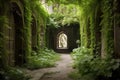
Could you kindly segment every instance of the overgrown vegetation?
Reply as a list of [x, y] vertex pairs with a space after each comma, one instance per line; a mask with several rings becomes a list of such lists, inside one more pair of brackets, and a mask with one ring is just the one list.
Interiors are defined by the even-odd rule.
[[29, 80], [30, 76], [26, 76], [24, 72], [23, 71], [19, 69], [14, 67], [15, 68], [12, 67], [7, 68], [9, 69], [4, 70], [0, 70], [0, 79], [3, 80]]
[[59, 54], [55, 53], [53, 50], [49, 50], [46, 48], [44, 49], [39, 51], [38, 53], [34, 51], [32, 52], [32, 56], [29, 57], [29, 61], [30, 59], [29, 63], [26, 64], [26, 67], [30, 69], [36, 69], [40, 68], [51, 67], [55, 66], [55, 62], [60, 59], [60, 58]]
[[[120, 60], [118, 59], [113, 59], [110, 54], [109, 56], [108, 56], [104, 58], [104, 59], [97, 55], [95, 55], [91, 54], [91, 53], [90, 49], [83, 47], [75, 49], [74, 49], [72, 53], [72, 56], [74, 60], [75, 65], [73, 66], [78, 69], [76, 76], [77, 74], [77, 77], [81, 80], [105, 80], [103, 79], [107, 80], [111, 80], [109, 79], [111, 78], [113, 74], [112, 74], [114, 70], [118, 69], [120, 65], [119, 62], [120, 64]], [[75, 74], [73, 77], [74, 79]]]
[[[82, 0], [80, 2], [79, 0], [80, 12], [80, 25], [81, 43], [81, 47], [77, 49], [74, 50], [73, 53], [75, 61], [75, 66], [77, 67], [79, 76], [81, 79], [82, 80], [97, 80], [95, 79], [101, 80], [105, 79], [109, 80], [109, 78], [113, 76], [112, 74], [114, 70], [115, 70], [120, 67], [119, 62], [119, 60], [115, 59], [111, 56], [113, 56], [114, 49], [113, 44], [114, 44], [113, 39], [114, 36], [112, 35], [114, 34], [113, 31], [113, 0], [104, 0], [100, 1], [96, 0], [85, 0], [87, 1]], [[102, 38], [99, 38], [100, 37]]]
[[104, 0], [102, 2], [102, 7], [101, 8], [103, 13], [102, 18], [101, 24], [102, 28], [102, 35], [103, 33], [102, 38], [104, 42], [105, 40], [105, 45], [104, 43], [105, 48], [104, 48], [106, 53], [109, 54], [111, 54], [112, 55], [114, 51], [113, 50], [114, 46], [113, 48], [114, 43], [113, 39], [114, 41], [114, 37], [113, 30], [114, 30], [113, 23], [113, 3], [112, 5], [113, 1], [113, 0], [106, 1]]
[[41, 42], [41, 37], [43, 37], [44, 39], [45, 35], [41, 36], [40, 35], [41, 32], [40, 32], [43, 26], [45, 30], [46, 24], [46, 22], [48, 18], [48, 14], [41, 4], [39, 0], [32, 1], [32, 2], [28, 0], [24, 0], [24, 5], [25, 9], [24, 10], [25, 14], [24, 15], [25, 23], [23, 33], [25, 34], [23, 35], [24, 37], [23, 36], [25, 44], [24, 46], [26, 47], [24, 47], [25, 51], [24, 49], [26, 56], [26, 61], [29, 62], [29, 56], [32, 56], [30, 54], [32, 50], [31, 49], [31, 40], [30, 42], [31, 38], [31, 26], [32, 18], [35, 18], [35, 22], [37, 26], [37, 35], [36, 33], [37, 37], [37, 43], [39, 44], [36, 45], [37, 49], [41, 48], [43, 48], [39, 45], [44, 43], [46, 42]]
[[[73, 50], [72, 56], [75, 61], [75, 67], [76, 67], [78, 71], [75, 76], [77, 77], [77, 76], [82, 80], [93, 80], [98, 79], [101, 77], [108, 78], [112, 76], [112, 72], [117, 69], [120, 65], [118, 64], [120, 60], [114, 59], [112, 57], [114, 53], [114, 31], [113, 33], [114, 27], [112, 27], [120, 24], [119, 16], [120, 17], [119, 11], [117, 12], [112, 12], [117, 9], [116, 8], [117, 4], [117, 0], [46, 0], [46, 3], [50, 5], [51, 5], [52, 3], [54, 12], [53, 13], [49, 15], [43, 7], [41, 2], [39, 1], [41, 0], [32, 0], [34, 1], [28, 0], [13, 0], [13, 2], [17, 3], [21, 9], [20, 8], [21, 12], [19, 15], [21, 16], [23, 24], [24, 25], [20, 26], [24, 28], [21, 30], [22, 34], [21, 39], [22, 37], [23, 42], [22, 46], [24, 50], [22, 50], [24, 55], [24, 58], [27, 64], [27, 67], [31, 69], [41, 68], [45, 67], [49, 67], [54, 65], [56, 60], [59, 58], [57, 54], [56, 53], [52, 51], [47, 49], [42, 49], [47, 45], [40, 45], [42, 44], [46, 44], [47, 40], [50, 40], [45, 35], [46, 23], [49, 28], [54, 27], [56, 28], [61, 26], [68, 25], [72, 23], [80, 23], [80, 48]], [[9, 54], [7, 54], [6, 49], [6, 40], [7, 42], [6, 36], [6, 32], [5, 34], [6, 27], [10, 26], [11, 27], [8, 22], [9, 17], [8, 16], [10, 7], [11, 3], [12, 0], [1, 0], [0, 3], [0, 64], [1, 62], [0, 68], [4, 68], [5, 70], [0, 70], [0, 74], [5, 76], [10, 79], [15, 80], [13, 76], [15, 75], [18, 76], [18, 80], [23, 78], [23, 74], [19, 73], [19, 71], [15, 69], [16, 70], [12, 69], [8, 70], [8, 60]], [[37, 44], [34, 46], [38, 49], [36, 51], [32, 51], [31, 44], [31, 23], [34, 17], [37, 28]], [[7, 68], [8, 72], [4, 72], [6, 71]], [[47, 39], [45, 42], [45, 38]], [[9, 74], [12, 73], [14, 74]]]
[[56, 7], [53, 8], [53, 13], [50, 14], [50, 19], [48, 25], [50, 27], [56, 27], [56, 28], [61, 26], [73, 24], [71, 23], [79, 23], [79, 16], [78, 12], [79, 8], [77, 5], [69, 4], [70, 5], [60, 4], [59, 3], [57, 4], [58, 3], [54, 4], [55, 3], [51, 4]]
[[30, 56], [31, 50], [31, 46], [30, 42], [31, 44], [30, 38], [31, 40], [31, 25], [32, 17], [31, 19], [32, 15], [32, 12], [30, 7], [30, 3], [29, 0], [24, 0], [24, 4], [23, 2], [24, 8], [24, 15], [25, 23], [23, 29], [23, 38], [25, 45], [24, 43], [24, 48], [25, 54], [24, 52], [26, 61], [27, 63], [29, 61], [28, 57]]
[[[15, 23], [11, 23], [13, 24], [11, 26], [10, 23], [12, 22], [8, 22], [11, 21], [10, 14], [13, 14], [11, 9], [12, 9], [11, 5], [12, 3], [17, 4], [12, 6], [18, 6], [18, 10], [20, 7], [20, 11], [16, 14], [20, 15], [22, 21], [21, 21], [22, 23], [20, 24], [21, 30], [20, 29], [22, 36], [18, 36], [23, 39], [22, 40], [23, 44], [20, 45], [22, 45], [22, 49], [25, 49], [21, 51], [23, 52], [22, 59], [23, 57], [26, 63], [30, 62], [29, 63], [32, 61], [29, 62], [29, 58], [32, 57], [33, 59], [33, 56], [31, 56], [32, 49], [31, 46], [31, 27], [32, 17], [34, 17], [36, 22], [35, 21], [37, 28], [37, 38], [38, 44], [36, 45], [37, 49], [40, 49], [40, 44], [44, 44], [40, 40], [41, 37], [45, 37], [46, 36], [40, 36], [40, 31], [41, 27], [46, 27], [46, 21], [48, 17], [48, 15], [46, 11], [44, 9], [39, 0], [33, 0], [32, 2], [29, 0], [21, 0], [23, 1], [15, 0], [16, 1], [12, 0], [1, 0], [0, 3], [0, 65], [1, 63], [0, 68], [0, 79], [5, 80], [29, 80], [24, 76], [25, 74], [21, 72], [21, 70], [14, 68], [9, 68], [11, 65], [8, 64], [14, 64], [12, 65], [13, 67], [15, 63], [7, 63], [10, 61], [8, 61], [11, 54], [8, 54], [7, 50], [9, 45], [6, 46], [8, 39], [8, 37], [11, 37], [7, 35], [7, 38], [6, 35], [6, 28], [11, 29], [11, 27], [13, 27]], [[12, 61], [16, 60], [15, 59], [14, 57], [11, 59], [13, 59]], [[13, 52], [12, 56], [14, 56], [15, 56]], [[45, 65], [47, 64], [42, 64], [42, 66]], [[47, 58], [45, 57], [44, 57], [45, 59]], [[45, 47], [44, 45], [43, 47]], [[24, 54], [24, 58], [23, 56]], [[50, 61], [52, 62], [52, 60]], [[50, 64], [52, 65], [52, 63]], [[52, 57], [53, 59], [53, 56]]]

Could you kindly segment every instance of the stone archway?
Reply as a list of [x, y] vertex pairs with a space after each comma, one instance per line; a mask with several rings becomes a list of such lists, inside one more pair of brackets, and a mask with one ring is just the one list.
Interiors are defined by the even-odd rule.
[[[50, 28], [48, 27], [46, 31], [47, 32], [46, 35], [48, 38], [47, 39], [48, 45], [47, 43], [48, 48], [52, 49], [57, 52], [62, 53], [68, 53], [72, 51], [73, 49], [78, 47], [78, 44], [75, 42], [80, 39], [79, 24], [77, 23], [75, 23], [73, 24], [62, 26], [58, 28]], [[59, 38], [61, 34], [68, 36], [67, 37], [66, 42], [67, 40], [66, 44], [67, 42], [67, 47], [63, 48], [60, 48], [58, 44], [59, 44]]]
[[25, 62], [24, 55], [24, 51], [23, 47], [24, 49], [23, 44], [23, 22], [22, 13], [18, 5], [16, 4], [18, 3], [13, 2], [11, 3], [12, 9], [13, 23], [14, 27], [13, 25], [14, 29], [13, 27], [14, 31], [13, 29], [14, 33], [14, 53], [15, 65], [20, 65], [24, 63]]
[[70, 41], [69, 36], [69, 29], [68, 31], [63, 29], [60, 29], [55, 33], [54, 38], [54, 47], [56, 52], [65, 53], [69, 53], [70, 52], [69, 48], [70, 50], [69, 45], [69, 41], [70, 43], [69, 39]]
[[59, 33], [58, 32], [57, 39], [57, 44], [56, 44], [58, 49], [68, 49], [68, 38], [66, 34], [62, 31]]

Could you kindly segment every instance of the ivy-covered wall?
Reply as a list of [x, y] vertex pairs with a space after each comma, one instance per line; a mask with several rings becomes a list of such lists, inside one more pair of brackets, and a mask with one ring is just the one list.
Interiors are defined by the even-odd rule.
[[[31, 29], [32, 20], [33, 20], [32, 16], [34, 16], [34, 22], [36, 25], [37, 30], [36, 33], [37, 37], [36, 38], [37, 41], [36, 42], [37, 44], [36, 45], [37, 49], [43, 48], [42, 47], [38, 46], [40, 45], [44, 42], [39, 41], [41, 40], [39, 39], [43, 37], [45, 40], [45, 36], [43, 35], [42, 37], [40, 34], [41, 28], [44, 27], [44, 31], [46, 26], [46, 21], [48, 17], [48, 15], [47, 13], [42, 6], [39, 1], [40, 0], [35, 0], [31, 2], [30, 0], [5, 0], [7, 1], [1, 0], [0, 3], [0, 63], [1, 63], [0, 67], [4, 67], [5, 68], [9, 63], [10, 55], [9, 54], [9, 49], [7, 52], [7, 46], [8, 48], [11, 44], [13, 45], [20, 44], [17, 46], [21, 46], [21, 55], [17, 53], [15, 53], [16, 49], [14, 45], [12, 51], [13, 49], [13, 53], [12, 53], [14, 57], [13, 60], [14, 63], [15, 61], [15, 55], [22, 56], [20, 60], [20, 61], [23, 60], [22, 63], [23, 64], [29, 62], [29, 58], [33, 49], [32, 48], [32, 30], [34, 30], [35, 29]], [[7, 31], [7, 32], [6, 32], [6, 28], [7, 30], [11, 29], [15, 29], [13, 30], [14, 35], [13, 33], [15, 39], [14, 39], [13, 43], [7, 43], [8, 41], [8, 39], [12, 33]], [[16, 35], [17, 37], [18, 35], [21, 40], [21, 44], [14, 40], [16, 40], [19, 38], [16, 39]], [[20, 17], [15, 17], [15, 15], [16, 14]], [[19, 31], [21, 32], [17, 32], [18, 27], [19, 27]], [[17, 7], [16, 8], [13, 4], [17, 5]], [[14, 9], [19, 9], [18, 11]], [[6, 33], [8, 33], [10, 34], [8, 34], [6, 35]], [[42, 46], [44, 47], [46, 45]], [[20, 22], [20, 26], [19, 24]], [[18, 19], [19, 18], [21, 19]], [[15, 20], [12, 20], [13, 19]], [[45, 31], [44, 32], [45, 34]], [[19, 35], [20, 34], [22, 35]]]
[[[67, 1], [63, 0], [57, 0], [59, 1], [53, 0], [47, 0], [48, 2], [50, 1], [51, 2], [52, 1], [58, 4], [62, 3], [61, 7], [64, 9], [63, 4], [72, 4], [71, 7], [68, 7], [68, 10], [70, 10], [65, 12], [69, 15], [65, 15], [67, 14], [61, 15], [60, 13], [60, 16], [55, 14], [52, 15], [55, 16], [59, 18], [59, 21], [58, 19], [54, 17], [56, 21], [58, 24], [62, 24], [63, 22], [66, 24], [73, 22], [77, 20], [77, 23], [79, 19], [80, 27], [80, 47], [86, 47], [91, 49], [91, 53], [94, 54], [99, 54], [103, 57], [107, 54], [111, 54], [111, 55], [115, 52], [117, 57], [118, 54], [119, 56], [119, 37], [117, 37], [119, 32], [118, 30], [120, 21], [119, 20], [120, 15], [118, 6], [120, 5], [118, 0], [75, 0], [74, 2], [71, 0]], [[34, 18], [37, 30], [36, 32], [37, 36], [36, 38], [37, 42], [36, 46], [37, 50], [42, 48], [48, 45], [49, 40], [45, 33], [48, 33], [44, 30], [46, 29], [46, 24], [48, 20], [48, 14], [42, 6], [42, 5], [40, 2], [40, 0], [32, 0], [34, 1], [28, 0], [0, 0], [0, 63], [2, 64], [1, 67], [6, 67], [8, 64], [8, 53], [6, 50], [6, 39], [7, 41], [5, 29], [11, 27], [10, 22], [9, 12], [10, 13], [12, 14], [11, 8], [12, 9], [11, 5], [12, 3], [16, 3], [18, 6], [20, 10], [21, 14], [18, 15], [21, 16], [23, 25], [20, 27], [23, 27], [21, 31], [22, 32], [22, 36], [20, 36], [22, 39], [23, 55], [24, 55], [25, 62], [28, 62], [29, 60], [29, 56], [31, 55], [32, 49], [32, 43], [31, 41], [32, 37], [31, 33], [32, 31], [31, 27], [32, 21], [33, 20], [32, 16], [34, 16]], [[68, 14], [71, 9], [74, 10], [73, 6], [76, 5], [78, 5], [77, 6], [76, 10], [80, 10], [76, 13], [78, 14], [79, 12], [79, 15], [75, 15], [74, 18], [75, 16], [74, 21], [72, 17], [69, 16], [76, 14]], [[60, 20], [65, 19], [62, 21]], [[62, 11], [62, 9], [59, 10]], [[70, 19], [67, 18], [70, 17]], [[114, 46], [115, 44], [115, 48]], [[3, 62], [4, 60], [4, 64]]]
[[[101, 41], [98, 39], [102, 39], [99, 37], [102, 37], [98, 34], [100, 34], [100, 30], [101, 30], [99, 25], [100, 23], [100, 15], [101, 17], [100, 11], [101, 13], [100, 8], [100, 2], [96, 0], [95, 1], [89, 0], [85, 1], [86, 2], [85, 4], [83, 0], [83, 3], [82, 0], [79, 4], [80, 8], [80, 27], [81, 41], [81, 47], [86, 47], [91, 49], [91, 53], [95, 53], [99, 54], [98, 53], [96, 49], [101, 46], [99, 45], [96, 44], [100, 44]], [[87, 3], [88, 1], [88, 5]], [[100, 53], [100, 50], [99, 51]]]
[[[55, 6], [56, 4], [57, 6], [55, 7], [60, 8], [60, 9], [56, 11], [56, 13], [62, 13], [61, 9], [66, 11], [65, 6], [66, 5], [73, 4], [71, 5], [76, 5], [76, 14], [78, 14], [77, 17], [79, 21], [80, 25], [80, 43], [81, 47], [86, 47], [91, 49], [91, 53], [94, 54], [98, 54], [102, 56], [100, 57], [105, 57], [107, 55], [116, 55], [113, 53], [117, 50], [117, 54], [118, 53], [118, 49], [114, 49], [119, 47], [114, 47], [115, 43], [113, 42], [117, 42], [117, 44], [120, 43], [114, 40], [118, 37], [113, 36], [115, 35], [113, 34], [116, 33], [114, 29], [115, 26], [117, 26], [116, 24], [120, 23], [119, 22], [118, 17], [119, 19], [119, 8], [116, 6], [119, 5], [119, 1], [117, 0], [73, 0], [56, 0], [46, 0], [46, 2], [51, 3]], [[69, 19], [69, 16], [68, 18], [64, 15], [60, 16], [61, 15], [57, 14], [56, 18], [57, 17], [59, 18], [55, 19], [57, 22], [63, 21], [60, 19], [64, 18], [62, 19], [66, 18]], [[68, 22], [69, 20], [65, 21]], [[71, 9], [69, 6], [66, 7], [69, 7]], [[66, 14], [68, 13], [64, 13]], [[69, 13], [69, 10], [68, 11]], [[61, 20], [58, 20], [59, 19]], [[119, 34], [119, 31], [118, 32]]]
[[80, 19], [80, 26], [81, 42], [81, 46], [83, 47], [87, 47], [91, 49], [91, 53], [97, 54], [101, 54], [102, 58], [103, 57], [107, 54], [113, 54], [113, 49], [114, 41], [113, 43], [114, 38], [114, 34], [113, 29], [114, 31], [113, 24], [113, 0], [101, 0], [103, 1], [94, 0], [96, 1], [88, 0], [84, 2], [79, 3], [80, 7], [81, 14]]
[[104, 0], [102, 1], [102, 5], [101, 9], [103, 14], [102, 17], [101, 25], [102, 27], [102, 39], [103, 43], [102, 48], [103, 46], [103, 50], [102, 54], [104, 55], [106, 53], [107, 54], [111, 54], [112, 56], [113, 52], [113, 50], [114, 46], [113, 48], [114, 43], [113, 39], [114, 41], [114, 34], [113, 30], [114, 32], [113, 19], [113, 0], [106, 1]]

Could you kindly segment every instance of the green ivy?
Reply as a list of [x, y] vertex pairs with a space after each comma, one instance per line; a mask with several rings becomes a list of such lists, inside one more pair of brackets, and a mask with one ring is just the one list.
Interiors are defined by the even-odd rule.
[[101, 24], [102, 28], [102, 30], [103, 38], [102, 36], [104, 43], [105, 41], [105, 51], [107, 54], [111, 54], [112, 56], [113, 52], [113, 46], [114, 44], [113, 39], [114, 41], [113, 37], [114, 39], [113, 32], [113, 28], [114, 30], [113, 23], [113, 4], [112, 6], [113, 0], [104, 0], [102, 1], [102, 5], [101, 9], [103, 13], [102, 18]]
[[47, 13], [42, 6], [39, 1], [39, 0], [32, 1], [32, 2], [28, 0], [24, 0], [24, 5], [23, 3], [24, 7], [24, 25], [23, 34], [23, 38], [25, 45], [24, 43], [25, 58], [28, 63], [29, 59], [28, 57], [30, 56], [31, 50], [31, 27], [32, 15], [34, 17], [36, 21], [37, 31], [37, 39], [38, 45], [37, 43], [37, 48], [40, 48], [40, 44], [43, 44], [40, 42], [40, 38], [45, 36], [40, 36], [40, 30], [42, 27], [46, 27], [46, 21], [48, 17], [48, 14]]
[[113, 71], [119, 68], [120, 64], [119, 65], [120, 60], [118, 59], [112, 59], [111, 55], [110, 55], [103, 59], [99, 56], [98, 55], [94, 56], [95, 55], [91, 54], [91, 49], [83, 47], [79, 47], [81, 48], [74, 49], [72, 53], [72, 56], [74, 60], [74, 65], [75, 63], [74, 67], [77, 68], [78, 72], [77, 77], [81, 80], [99, 80], [101, 78], [102, 80], [107, 79], [105, 80], [110, 80], [110, 77], [112, 77], [112, 71]]
[[24, 24], [25, 22], [23, 29], [23, 35], [24, 45], [24, 49], [25, 53], [23, 54], [25, 54], [25, 58], [27, 62], [29, 61], [28, 58], [30, 56], [31, 50], [31, 12], [29, 0], [24, 0], [24, 22], [25, 20]]
[[[41, 38], [44, 38], [45, 39], [45, 34], [44, 36], [40, 36], [41, 31], [40, 33], [41, 29], [44, 30], [43, 32], [45, 33], [46, 26], [46, 22], [49, 20], [49, 16], [48, 13], [42, 5], [42, 4], [39, 0], [35, 0], [30, 3], [31, 7], [30, 5], [32, 12], [32, 14], [36, 20], [37, 30], [37, 46], [38, 50], [40, 48], [42, 48], [41, 45], [42, 44], [46, 42], [41, 42]], [[45, 29], [43, 29], [43, 28], [44, 28]], [[44, 41], [45, 41], [46, 40], [44, 40]], [[44, 45], [44, 47], [45, 47], [45, 46]]]
[[0, 73], [1, 76], [0, 77], [2, 80], [29, 80], [30, 77], [25, 75], [25, 73], [21, 70], [17, 68], [13, 67], [9, 67], [7, 70], [1, 70]]
[[[113, 2], [112, 0], [108, 1], [110, 0], [101, 0], [103, 1], [97, 0], [75, 0], [73, 3], [72, 0], [67, 1], [65, 0], [57, 0], [59, 1], [51, 0], [47, 0], [48, 2], [49, 4], [49, 2], [54, 5], [56, 4], [58, 4], [56, 5], [60, 7], [57, 7], [57, 10], [55, 9], [57, 14], [54, 19], [53, 17], [53, 21], [56, 23], [51, 24], [53, 25], [57, 23], [55, 22], [63, 24], [67, 22], [68, 23], [71, 17], [66, 13], [68, 13], [70, 14], [69, 10], [67, 10], [67, 6], [64, 5], [68, 4], [77, 5], [78, 7], [78, 13], [77, 17], [79, 21], [80, 25], [80, 32], [81, 46], [88, 47], [92, 49], [91, 52], [92, 53], [96, 53], [96, 52], [99, 54], [101, 53], [100, 50], [101, 47], [105, 49], [106, 50], [104, 54], [110, 54], [108, 53], [112, 54], [113, 52], [113, 8], [112, 10], [113, 6], [112, 4]], [[101, 37], [102, 35], [102, 39], [100, 38], [98, 38], [102, 40], [97, 41], [99, 40], [95, 39], [97, 38], [96, 34], [98, 33], [96, 32], [100, 32]], [[65, 14], [60, 17], [57, 15], [60, 15], [60, 13]], [[73, 16], [74, 14], [75, 13], [71, 14]], [[100, 45], [101, 43], [102, 45], [102, 46]], [[104, 44], [105, 46], [105, 47], [103, 46]], [[99, 50], [98, 53], [97, 50], [98, 50]], [[55, 18], [58, 17], [57, 19]], [[74, 19], [73, 17], [72, 20]], [[69, 8], [71, 8], [70, 6]]]
[[[80, 57], [80, 53], [92, 53], [91, 55], [87, 54], [88, 60], [85, 61], [89, 62], [87, 64], [89, 68], [87, 69], [91, 69], [91, 65], [92, 61], [89, 60], [93, 59], [93, 62], [98, 61], [98, 62], [102, 60], [98, 59], [94, 59], [92, 55], [94, 53], [96, 53], [95, 50], [97, 51], [97, 47], [102, 49], [104, 53], [104, 54], [108, 54], [112, 55], [113, 53], [113, 47], [114, 41], [113, 43], [114, 38], [113, 33], [113, 19], [115, 17], [117, 20], [117, 24], [119, 24], [120, 23], [119, 19], [120, 15], [116, 13], [113, 17], [113, 8], [114, 8], [113, 4], [113, 0], [46, 0], [48, 4], [54, 4], [54, 6], [59, 5], [58, 9], [56, 8], [54, 8], [55, 13], [54, 13], [50, 15], [48, 13], [43, 7], [40, 1], [38, 0], [32, 0], [34, 1], [28, 0], [22, 0], [23, 8], [21, 12], [24, 12], [22, 13], [23, 23], [23, 38], [24, 44], [25, 58], [28, 63], [29, 63], [29, 60], [30, 56], [32, 61], [33, 59], [33, 62], [38, 63], [34, 61], [36, 58], [32, 56], [31, 55], [32, 50], [31, 49], [31, 27], [32, 15], [35, 18], [37, 27], [37, 47], [40, 48], [43, 48], [39, 45], [42, 44], [41, 39], [43, 37], [47, 39], [47, 37], [43, 36], [40, 35], [41, 28], [45, 30], [43, 31], [45, 34], [46, 24], [49, 26], [49, 27], [56, 26], [54, 27], [59, 27], [59, 25], [64, 25], [76, 22], [79, 22], [80, 24], [80, 39], [81, 47], [80, 51], [77, 52], [79, 57], [78, 58]], [[1, 62], [5, 61], [5, 65], [4, 63], [3, 66], [7, 66], [7, 62], [6, 60], [7, 55], [5, 51], [5, 38], [4, 33], [6, 32], [3, 32], [7, 25], [7, 19], [8, 17], [6, 15], [8, 11], [6, 10], [8, 10], [6, 6], [9, 2], [9, 0], [1, 0], [0, 3], [0, 60]], [[97, 31], [101, 32], [101, 40], [97, 42], [96, 31], [99, 27], [99, 30]], [[82, 65], [80, 62], [82, 61], [78, 59], [78, 61], [77, 63], [82, 67], [81, 69], [85, 67], [86, 69], [86, 65]], [[105, 70], [107, 65], [105, 67], [104, 63], [99, 65], [104, 65]], [[76, 11], [74, 11], [74, 9], [77, 4]], [[98, 70], [100, 70], [99, 67], [100, 66], [97, 66]], [[99, 16], [98, 13], [101, 12], [101, 13]], [[94, 65], [97, 65], [97, 63], [94, 63]], [[43, 56], [42, 54], [38, 56]], [[47, 20], [49, 23], [47, 24]], [[97, 20], [100, 19], [100, 21]], [[98, 44], [102, 43], [101, 44], [101, 45]], [[99, 54], [101, 53], [99, 52], [98, 52]], [[92, 69], [93, 71], [95, 70], [93, 69]], [[105, 63], [106, 65], [106, 60]]]
[[40, 68], [51, 67], [55, 66], [55, 62], [60, 59], [59, 54], [56, 53], [52, 50], [50, 50], [46, 48], [42, 50], [40, 48], [38, 53], [34, 51], [32, 52], [32, 56], [29, 57], [30, 59], [29, 63], [26, 64], [26, 67], [29, 69], [36, 69]]
[[67, 5], [63, 4], [57, 4], [59, 5], [55, 4], [52, 6], [56, 6], [53, 8], [53, 12], [54, 13], [50, 14], [50, 18], [48, 24], [49, 27], [53, 27], [57, 28], [61, 26], [68, 25], [69, 25], [73, 23], [78, 23], [79, 21], [79, 16], [78, 18], [79, 15], [78, 14], [79, 6], [71, 4]]

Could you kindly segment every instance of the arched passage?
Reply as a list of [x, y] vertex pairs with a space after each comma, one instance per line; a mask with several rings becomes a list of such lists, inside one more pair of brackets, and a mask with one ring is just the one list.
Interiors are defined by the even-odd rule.
[[58, 33], [57, 38], [57, 44], [56, 44], [58, 49], [67, 49], [68, 47], [68, 39], [66, 34], [62, 31], [63, 32]]
[[[47, 46], [57, 52], [62, 53], [67, 53], [71, 52], [74, 48], [78, 47], [78, 44], [75, 42], [80, 39], [79, 24], [75, 23], [76, 24], [73, 24], [62, 26], [58, 28], [47, 28], [46, 35], [48, 37], [47, 40], [48, 43]], [[63, 40], [64, 40], [66, 45], [63, 46], [65, 47], [61, 47], [61, 45], [59, 45], [61, 41], [59, 40], [63, 38]]]

